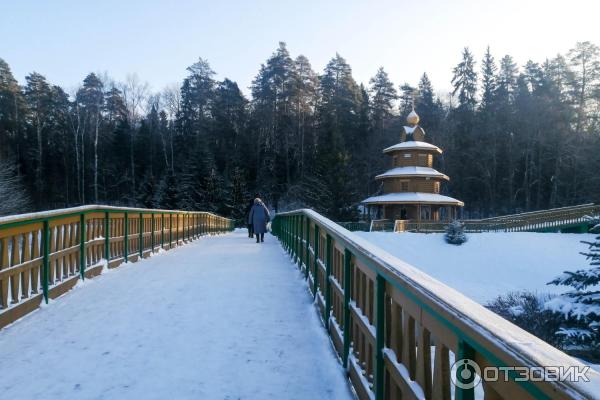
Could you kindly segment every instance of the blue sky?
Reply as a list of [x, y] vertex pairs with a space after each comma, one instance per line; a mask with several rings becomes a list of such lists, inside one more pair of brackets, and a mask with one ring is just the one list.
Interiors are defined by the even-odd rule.
[[600, 44], [600, 31], [597, 18], [600, 13], [600, 2], [583, 0], [557, 1], [509, 0], [499, 1], [352, 1], [316, 1], [308, 0], [286, 1], [181, 1], [135, 0], [70, 1], [0, 0], [0, 57], [7, 61], [20, 83], [30, 71], [42, 72], [51, 82], [72, 89], [90, 72], [105, 72], [120, 81], [129, 73], [136, 73], [155, 90], [180, 81], [186, 74], [185, 68], [201, 57], [208, 59], [218, 78], [227, 77], [238, 82], [245, 93], [259, 67], [275, 49], [279, 41], [286, 41], [292, 55], [305, 54], [317, 72], [321, 71], [329, 59], [338, 52], [349, 61], [357, 81], [366, 83], [382, 65], [397, 85], [406, 81], [414, 84], [425, 70], [439, 91], [450, 89], [451, 69], [459, 61], [461, 49], [469, 45], [479, 61], [488, 43], [497, 59], [508, 52], [521, 65], [530, 58], [537, 61], [565, 52], [578, 41], [590, 40]]

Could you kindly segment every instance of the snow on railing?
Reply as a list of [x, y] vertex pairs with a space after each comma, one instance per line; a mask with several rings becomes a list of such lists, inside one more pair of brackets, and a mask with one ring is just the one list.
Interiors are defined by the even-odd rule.
[[101, 273], [104, 267], [113, 268], [124, 262], [133, 262], [162, 249], [167, 250], [203, 235], [233, 230], [233, 221], [208, 212], [195, 212], [88, 205], [79, 207], [10, 216], [0, 218], [0, 324], [1, 328], [39, 307], [40, 303], [59, 296], [72, 288], [78, 280], [92, 277]]
[[[589, 369], [580, 362], [509, 322], [465, 296], [313, 211], [305, 209], [276, 215], [273, 223], [273, 231], [305, 275], [334, 346], [360, 399], [408, 398], [467, 399], [482, 395], [486, 398], [547, 399], [600, 398], [600, 374]], [[584, 378], [576, 374], [557, 378], [551, 374], [556, 371], [585, 372]]]

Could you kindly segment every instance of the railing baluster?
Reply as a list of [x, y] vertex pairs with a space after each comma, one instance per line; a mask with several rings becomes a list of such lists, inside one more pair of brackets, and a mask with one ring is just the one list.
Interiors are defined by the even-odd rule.
[[307, 216], [306, 219], [305, 217], [306, 221], [305, 244], [305, 275], [305, 279], [308, 279], [310, 260], [310, 254], [309, 250], [310, 244], [310, 220]]
[[139, 259], [143, 258], [144, 244], [144, 221], [143, 214], [139, 212], [139, 221], [138, 225], [139, 227], [138, 240], [139, 244], [138, 247]]
[[48, 303], [49, 281], [49, 272], [50, 250], [50, 234], [49, 221], [44, 219], [43, 226], [42, 242], [43, 252], [42, 277], [42, 284], [43, 294], [44, 300], [46, 304]]
[[375, 317], [376, 331], [375, 368], [375, 392], [377, 400], [384, 400], [384, 367], [383, 350], [385, 342], [385, 278], [381, 275], [378, 274], [376, 278], [375, 298], [376, 308], [376, 313]]
[[323, 318], [325, 325], [329, 330], [329, 325], [331, 310], [331, 272], [333, 253], [332, 242], [332, 238], [328, 233], [326, 236], [326, 243], [325, 276], [325, 306], [324, 311]]
[[352, 255], [349, 249], [345, 249], [344, 252], [344, 288], [343, 286], [344, 296], [343, 331], [343, 338], [344, 344], [342, 359], [344, 368], [347, 369], [349, 356], [351, 335], [350, 334], [350, 304], [351, 298], [352, 276], [352, 264], [351, 259]]
[[104, 251], [104, 255], [106, 262], [106, 264], [107, 268], [110, 261], [111, 254], [110, 253], [110, 216], [109, 211], [105, 212], [104, 226], [105, 246]]
[[155, 214], [153, 213], [151, 213], [151, 254], [153, 254], [155, 250]]
[[319, 283], [319, 278], [318, 280], [319, 272], [319, 239], [320, 235], [319, 230], [319, 226], [315, 223], [314, 230], [314, 242], [313, 251], [314, 255], [313, 260], [313, 295], [316, 299]]
[[85, 278], [85, 272], [87, 260], [86, 253], [86, 234], [87, 236], [86, 227], [86, 218], [85, 213], [81, 213], [80, 218], [80, 275], [82, 280], [86, 279]]
[[129, 258], [129, 224], [128, 213], [129, 212], [125, 211], [124, 218], [124, 259], [125, 263], [127, 263]]

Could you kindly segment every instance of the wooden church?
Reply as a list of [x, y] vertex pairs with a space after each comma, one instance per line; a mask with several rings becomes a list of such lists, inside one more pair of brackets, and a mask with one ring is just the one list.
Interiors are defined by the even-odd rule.
[[433, 157], [441, 154], [442, 150], [435, 145], [425, 142], [425, 132], [419, 125], [419, 117], [414, 110], [406, 117], [408, 126], [404, 126], [401, 135], [401, 142], [383, 150], [384, 154], [391, 156], [393, 168], [375, 177], [382, 182], [383, 193], [366, 199], [361, 203], [366, 206], [372, 218], [394, 220], [437, 221], [451, 220], [458, 218], [458, 209], [465, 205], [462, 201], [440, 194], [441, 185], [444, 181], [448, 181], [449, 177], [433, 168]]

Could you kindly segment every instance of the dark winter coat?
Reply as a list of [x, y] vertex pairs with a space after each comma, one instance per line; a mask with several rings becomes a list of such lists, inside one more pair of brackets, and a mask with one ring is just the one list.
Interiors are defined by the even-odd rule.
[[270, 218], [268, 210], [264, 204], [258, 203], [260, 204], [254, 204], [250, 212], [248, 220], [253, 226], [254, 233], [257, 234], [265, 233], [267, 224], [270, 220]]
[[250, 214], [251, 210], [254, 205], [254, 200], [252, 200], [245, 209], [245, 213], [247, 220], [247, 225], [250, 226], [252, 225], [252, 221], [250, 219]]

